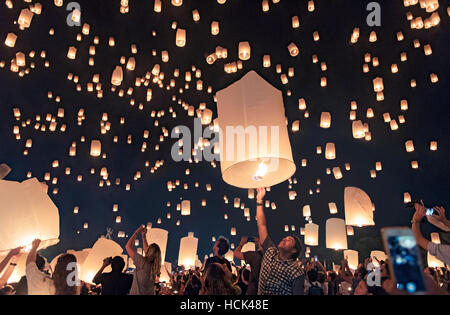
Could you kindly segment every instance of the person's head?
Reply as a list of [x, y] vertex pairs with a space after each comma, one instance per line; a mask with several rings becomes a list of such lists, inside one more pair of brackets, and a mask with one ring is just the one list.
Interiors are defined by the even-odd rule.
[[202, 295], [231, 295], [233, 291], [232, 290], [230, 282], [226, 278], [226, 274], [223, 268], [220, 264], [214, 263], [208, 266], [204, 274], [204, 286], [202, 289]]
[[78, 277], [77, 273], [74, 279], [72, 275], [75, 267], [76, 272], [78, 272], [76, 265], [77, 260], [75, 256], [71, 254], [64, 254], [58, 258], [55, 268], [53, 276], [55, 288], [55, 295], [73, 295], [77, 294], [78, 290], [76, 284]]
[[215, 256], [219, 256], [223, 257], [229, 250], [229, 243], [227, 239], [221, 236], [221, 237], [218, 238], [214, 245], [213, 250]]
[[154, 276], [159, 275], [162, 262], [160, 261], [162, 260], [161, 256], [161, 252], [160, 247], [156, 244], [154, 243], [149, 246], [145, 257], [147, 261], [151, 266], [151, 270], [152, 276]]
[[121, 273], [123, 270], [125, 266], [125, 262], [123, 258], [119, 256], [115, 256], [111, 261], [111, 266], [112, 272], [117, 273]]
[[295, 236], [288, 236], [281, 240], [280, 244], [279, 242], [278, 248], [283, 255], [283, 256], [287, 256], [294, 260], [298, 258], [302, 250], [302, 247], [301, 242], [299, 238]]
[[36, 264], [39, 270], [42, 271], [43, 271], [43, 270], [45, 266], [45, 260], [41, 255], [37, 254], [36, 255]]
[[314, 269], [312, 269], [307, 272], [308, 280], [312, 282], [314, 282], [318, 281], [318, 274], [316, 270]]

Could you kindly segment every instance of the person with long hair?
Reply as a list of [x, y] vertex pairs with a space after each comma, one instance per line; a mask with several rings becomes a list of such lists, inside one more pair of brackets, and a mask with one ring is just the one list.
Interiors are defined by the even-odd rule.
[[210, 295], [214, 296], [223, 295], [238, 295], [241, 293], [237, 289], [231, 282], [231, 273], [225, 265], [221, 265], [217, 263], [211, 263], [207, 268], [202, 278], [202, 287], [200, 295]]
[[64, 254], [58, 258], [54, 273], [53, 274], [53, 278], [55, 290], [55, 295], [79, 295], [80, 291], [79, 281], [78, 274], [78, 270], [76, 265], [77, 261], [75, 256], [71, 254]]
[[[155, 278], [160, 275], [161, 261], [161, 250], [157, 244], [148, 245], [146, 238], [146, 228], [143, 224], [135, 232], [128, 241], [125, 248], [128, 254], [132, 259], [136, 268], [134, 272], [134, 276], [132, 286], [130, 291], [130, 295], [155, 295]], [[142, 234], [143, 244], [143, 248], [145, 256], [138, 254], [134, 248], [134, 244], [136, 239], [139, 234]]]

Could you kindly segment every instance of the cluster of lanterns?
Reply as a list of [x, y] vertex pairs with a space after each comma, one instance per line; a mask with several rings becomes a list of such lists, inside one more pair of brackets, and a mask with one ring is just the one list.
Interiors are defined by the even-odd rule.
[[[147, 152], [151, 138], [157, 140], [153, 151], [159, 151], [162, 144], [169, 136], [169, 129], [160, 125], [166, 117], [177, 119], [176, 105], [187, 117], [200, 118], [203, 127], [221, 132], [221, 144], [214, 144], [214, 152], [221, 157], [220, 167], [223, 180], [229, 185], [248, 190], [248, 199], [254, 199], [256, 187], [270, 187], [289, 181], [288, 199], [292, 201], [298, 200], [300, 194], [292, 186], [292, 178], [297, 170], [292, 152], [288, 126], [290, 122], [292, 133], [298, 133], [302, 125], [300, 120], [289, 121], [286, 115], [283, 92], [268, 82], [256, 71], [250, 71], [235, 83], [215, 93], [213, 87], [207, 84], [200, 65], [192, 65], [183, 74], [177, 66], [171, 74], [165, 70], [173, 58], [173, 51], [152, 49], [151, 55], [161, 59], [139, 75], [135, 74], [142, 70], [137, 44], [130, 44], [130, 54], [112, 62], [109, 74], [95, 73], [89, 79], [76, 73], [67, 73], [67, 80], [74, 84], [76, 91], [94, 93], [99, 100], [110, 90], [114, 96], [129, 99], [129, 105], [143, 112], [145, 104], [151, 102], [156, 89], [173, 92], [170, 109], [154, 109], [151, 114], [153, 126], [159, 129], [159, 135], [145, 129], [139, 146], [142, 153]], [[368, 195], [359, 188], [347, 187], [344, 192], [345, 208], [345, 219], [331, 218], [326, 221], [326, 248], [344, 251], [352, 265], [358, 260], [358, 253], [347, 249], [347, 236], [354, 235], [353, 227], [374, 226], [373, 213], [374, 207]], [[231, 75], [245, 68], [245, 62], [259, 57], [254, 43], [250, 39], [237, 41], [234, 46], [226, 48], [219, 46], [201, 55], [201, 66], [212, 67], [223, 60], [224, 72]], [[12, 184], [0, 181], [13, 196], [18, 186], [32, 191], [43, 202], [42, 209], [29, 211], [47, 211], [51, 213], [50, 222], [36, 224], [28, 236], [17, 236], [20, 244], [2, 244], [0, 250], [30, 244], [30, 238], [39, 236], [51, 245], [59, 238], [59, 225], [56, 229], [56, 213], [48, 198], [34, 192], [42, 186], [35, 178], [21, 183]], [[63, 56], [67, 56], [67, 62], [72, 65], [87, 53], [89, 67], [95, 67], [95, 57], [101, 49], [99, 36], [95, 36], [86, 47], [80, 43], [91, 35], [91, 24], [81, 24], [82, 15], [78, 8], [71, 13], [71, 20], [82, 27], [74, 43], [64, 46]], [[19, 107], [13, 108], [15, 123], [12, 132], [17, 140], [22, 140], [21, 132], [29, 127], [42, 132], [66, 132], [67, 125], [61, 122], [65, 115], [65, 109], [60, 104], [56, 114], [36, 115], [35, 119], [24, 118]], [[107, 113], [103, 113], [99, 125], [100, 136], [83, 137], [69, 145], [68, 156], [77, 157], [78, 143], [90, 144], [89, 156], [92, 160], [109, 159], [108, 144], [105, 135], [114, 130], [116, 122], [110, 120]], [[412, 29], [427, 29], [440, 25], [439, 0], [404, 0], [404, 7], [419, 5], [429, 16], [423, 17], [407, 12], [406, 17]], [[38, 54], [44, 61], [44, 67], [51, 67], [45, 51], [14, 52], [9, 69], [21, 77], [29, 74], [36, 66], [34, 59]], [[349, 134], [355, 139], [373, 140], [369, 124], [358, 116], [358, 103], [351, 100]], [[198, 239], [190, 232], [181, 242], [179, 260], [185, 266], [196, 266]], [[305, 204], [303, 214], [308, 223], [299, 230], [308, 246], [319, 246], [319, 226], [313, 223], [311, 207]], [[288, 86], [291, 78], [295, 77], [296, 69], [292, 66], [272, 65], [272, 56], [266, 52], [262, 57], [262, 69], [274, 68], [283, 87]], [[40, 3], [31, 4], [20, 10], [17, 22], [20, 31], [30, 28], [34, 19], [44, 11]], [[330, 162], [341, 156], [341, 149], [332, 140], [321, 143], [314, 150]], [[376, 102], [385, 101], [385, 89], [391, 88], [389, 80], [374, 74], [370, 79]], [[182, 97], [190, 88], [203, 93], [217, 104], [217, 114], [207, 102], [202, 102], [196, 107]], [[187, 24], [181, 28], [175, 20], [171, 26], [175, 33], [176, 49], [186, 47], [191, 31]], [[183, 149], [192, 150], [192, 157], [188, 163], [198, 163], [197, 153], [212, 145], [209, 140], [201, 138], [191, 149], [180, 140], [178, 154], [183, 153]], [[350, 37], [351, 47], [356, 47], [360, 37], [375, 45], [379, 38], [375, 30], [366, 35], [360, 28], [354, 27]], [[392, 131], [398, 130], [406, 121], [405, 116], [386, 112], [381, 115]], [[300, 41], [293, 39], [282, 45], [294, 62], [304, 52]], [[105, 166], [88, 171], [91, 175], [98, 174], [100, 187], [112, 185], [110, 170]], [[368, 74], [380, 65], [380, 58], [368, 52], [364, 54], [363, 73]], [[167, 231], [151, 228], [149, 239], [156, 240], [164, 252], [167, 245]], [[343, 165], [326, 168], [326, 173], [339, 181], [344, 177], [343, 170], [351, 171], [350, 162]], [[225, 145], [234, 140], [239, 126], [246, 130], [241, 136], [247, 137], [246, 131], [251, 130], [250, 142], [244, 142], [243, 147]], [[320, 112], [319, 127], [326, 130], [331, 129], [336, 118], [330, 111]], [[211, 36], [218, 38], [226, 31], [219, 20], [207, 21]], [[408, 61], [407, 52], [401, 52], [399, 62], [386, 65], [393, 75], [401, 73], [403, 63]], [[4, 44], [12, 52], [21, 38], [17, 32], [8, 32]], [[191, 200], [182, 200], [176, 206], [181, 216], [191, 215]], [[304, 98], [298, 98], [298, 108], [306, 119], [316, 114], [307, 110], [310, 106]], [[241, 209], [246, 220], [250, 221], [250, 209], [238, 198], [234, 198], [234, 208]], [[154, 173], [165, 164], [163, 160], [157, 160], [152, 167], [148, 160], [145, 164], [147, 173]], [[312, 63], [320, 67], [321, 74], [328, 70], [327, 62], [312, 54]], [[78, 126], [82, 126], [88, 115], [84, 108], [79, 108], [75, 117]], [[170, 193], [180, 186], [188, 191], [189, 185], [178, 180], [166, 184]], [[50, 172], [45, 172], [43, 181], [56, 186], [61, 181]], [[414, 104], [403, 97], [400, 101], [400, 111], [404, 115]], [[262, 12], [269, 13], [271, 4], [276, 5], [280, 0], [261, 0]], [[375, 178], [383, 169], [383, 162], [375, 162], [375, 168], [369, 170], [370, 177]], [[28, 137], [24, 142], [24, 155], [30, 154], [35, 143]], [[120, 0], [120, 13], [130, 13], [129, 0]], [[416, 152], [414, 139], [405, 141], [406, 153]], [[292, 30], [301, 28], [300, 16], [295, 15], [291, 20]], [[153, 10], [161, 14], [166, 2], [155, 0]], [[113, 182], [127, 191], [131, 191], [131, 185], [116, 178]], [[423, 46], [423, 56], [433, 55], [432, 45], [426, 42]], [[366, 119], [371, 119], [378, 115], [371, 106], [365, 110]], [[63, 161], [55, 158], [49, 166], [53, 169], [63, 168]], [[96, 244], [86, 258], [85, 265], [95, 260]], [[320, 87], [325, 88], [331, 83], [326, 76], [320, 74]], [[328, 205], [330, 215], [338, 214], [337, 204], [331, 201]], [[59, 105], [61, 98], [49, 90], [47, 97]], [[37, 235], [36, 227], [48, 226], [48, 235]], [[200, 12], [196, 8], [192, 13], [193, 23], [200, 23]], [[308, 1], [306, 7], [310, 14], [317, 10], [314, 1]], [[120, 44], [112, 35], [107, 41], [109, 49]], [[429, 73], [429, 79], [434, 85], [440, 81], [437, 73]], [[137, 181], [142, 178], [144, 171], [136, 168], [133, 179]], [[10, 171], [9, 167], [0, 167], [0, 179], [4, 178]], [[395, 35], [398, 42], [405, 41], [405, 35], [399, 30]], [[170, 0], [173, 7], [183, 7], [183, 0]], [[438, 141], [431, 140], [430, 151], [438, 151]], [[267, 200], [264, 207], [277, 209], [276, 202]], [[232, 50], [237, 59], [228, 63], [228, 49]], [[138, 141], [129, 133], [125, 142], [130, 145]], [[311, 39], [320, 43], [320, 32], [314, 31]], [[285, 232], [297, 230], [295, 225], [289, 224], [284, 227]], [[75, 174], [76, 181], [81, 183], [87, 174]], [[139, 90], [144, 90], [145, 98], [140, 102], [137, 95]], [[419, 161], [412, 160], [411, 169], [419, 169]], [[411, 42], [416, 49], [422, 46], [417, 38]], [[120, 225], [125, 217], [117, 215], [114, 222]], [[61, 8], [64, 4], [62, 0], [55, 0], [54, 5]], [[308, 167], [308, 159], [302, 159], [300, 167]], [[237, 235], [236, 227], [230, 227], [230, 236]], [[414, 89], [418, 83], [414, 78], [408, 82]], [[72, 169], [65, 165], [65, 175], [70, 176]], [[13, 1], [6, 0], [6, 7], [13, 9]], [[80, 206], [74, 206], [73, 214], [80, 214]], [[410, 193], [405, 193], [404, 202], [411, 201]], [[13, 206], [21, 211], [24, 201]], [[125, 231], [119, 231], [118, 238], [126, 237]], [[125, 125], [125, 117], [120, 117], [119, 125]], [[7, 67], [6, 61], [1, 60], [0, 68]], [[89, 229], [89, 222], [83, 222], [83, 229]], [[206, 183], [206, 191], [211, 192], [212, 186]], [[224, 5], [227, 0], [217, 0], [217, 4]], [[118, 136], [112, 136], [112, 142], [118, 143]], [[55, 35], [55, 29], [50, 28], [49, 36]], [[186, 168], [185, 176], [191, 175], [191, 169]], [[114, 203], [113, 212], [118, 212], [118, 205]], [[60, 191], [56, 187], [51, 191], [56, 195]], [[201, 207], [206, 207], [206, 199], [202, 199]], [[293, 92], [287, 88], [286, 95], [291, 96]], [[86, 270], [83, 278], [91, 277]], [[33, 178], [30, 170], [26, 178]], [[152, 36], [157, 37], [157, 32], [152, 30]], [[266, 130], [260, 126], [272, 126]], [[320, 186], [314, 191], [320, 194]], [[172, 219], [169, 212], [165, 218]], [[163, 224], [160, 217], [156, 223]], [[317, 187], [322, 182], [318, 178]]]

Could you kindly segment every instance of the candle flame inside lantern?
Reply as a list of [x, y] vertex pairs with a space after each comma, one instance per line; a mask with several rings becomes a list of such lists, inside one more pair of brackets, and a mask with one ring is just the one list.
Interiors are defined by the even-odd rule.
[[254, 180], [256, 181], [260, 181], [264, 180], [264, 178], [268, 171], [267, 167], [264, 162], [261, 162], [259, 165], [257, 170], [253, 177]]

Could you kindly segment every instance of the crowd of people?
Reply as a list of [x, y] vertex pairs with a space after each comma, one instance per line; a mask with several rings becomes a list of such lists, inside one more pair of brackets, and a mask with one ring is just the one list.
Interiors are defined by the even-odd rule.
[[[44, 270], [46, 260], [37, 253], [41, 240], [34, 241], [26, 259], [26, 274], [17, 284], [7, 284], [10, 277], [22, 252], [21, 248], [13, 249], [0, 263], [0, 295], [7, 295], [135, 295], [178, 295], [189, 296], [210, 295], [247, 296], [262, 295], [398, 295], [406, 292], [398, 290], [389, 268], [388, 261], [380, 261], [373, 257], [367, 258], [353, 271], [345, 257], [339, 267], [331, 270], [316, 259], [308, 259], [300, 257], [303, 251], [302, 241], [296, 236], [288, 236], [275, 245], [269, 236], [263, 206], [265, 190], [260, 188], [257, 195], [257, 214], [258, 236], [252, 239], [256, 246], [256, 251], [241, 251], [250, 238], [244, 235], [234, 253], [234, 259], [243, 261], [242, 266], [236, 266], [223, 256], [229, 251], [229, 242], [221, 236], [215, 243], [213, 249], [214, 256], [205, 260], [202, 267], [186, 270], [182, 267], [173, 272], [165, 271], [170, 276], [170, 281], [160, 281], [161, 268], [165, 268], [161, 260], [161, 250], [157, 244], [147, 244], [146, 227], [140, 226], [128, 241], [125, 247], [127, 253], [134, 263], [135, 267], [132, 273], [125, 271], [125, 262], [122, 257], [105, 257], [102, 266], [93, 279], [93, 285], [77, 281], [77, 270], [70, 267], [77, 262], [73, 254], [64, 254], [59, 257], [52, 274]], [[426, 208], [422, 202], [414, 205], [416, 211], [412, 220], [412, 229], [419, 246], [428, 251], [448, 266], [450, 265], [450, 245], [433, 244], [422, 235], [420, 225], [426, 214]], [[427, 294], [450, 294], [450, 269], [426, 267], [423, 273]], [[436, 220], [450, 228], [444, 208], [436, 207]], [[381, 281], [375, 284], [367, 280], [373, 271], [371, 266], [377, 266]], [[135, 241], [140, 235], [143, 239], [143, 255], [139, 254], [134, 247]], [[110, 265], [111, 273], [103, 272]]]

